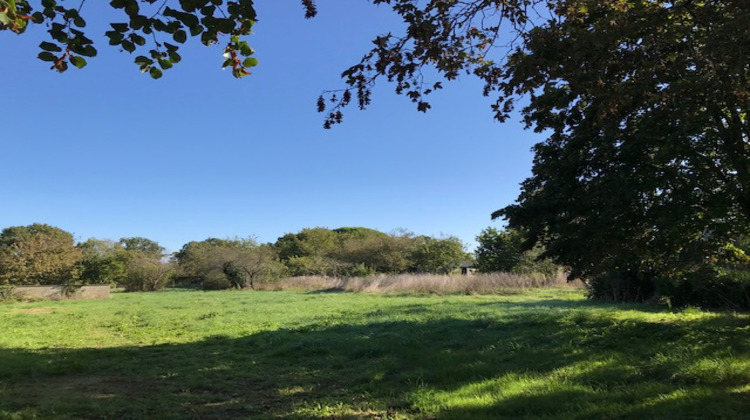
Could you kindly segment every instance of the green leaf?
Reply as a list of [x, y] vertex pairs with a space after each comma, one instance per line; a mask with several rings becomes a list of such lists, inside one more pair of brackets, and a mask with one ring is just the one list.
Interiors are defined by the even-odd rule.
[[79, 53], [80, 55], [88, 57], [94, 57], [98, 54], [96, 48], [91, 45], [87, 45], [83, 47]]
[[121, 44], [122, 48], [126, 51], [130, 52], [130, 53], [134, 52], [136, 48], [135, 44], [128, 40], [123, 40]]
[[82, 17], [78, 16], [75, 16], [73, 19], [73, 24], [78, 27], [82, 28], [86, 26], [86, 22], [85, 21]]
[[191, 36], [196, 36], [202, 33], [204, 29], [203, 26], [199, 25], [195, 26], [190, 28], [190, 32]]
[[162, 72], [159, 68], [155, 67], [151, 67], [149, 72], [150, 76], [154, 79], [158, 79], [162, 77]]
[[244, 56], [249, 56], [255, 53], [254, 49], [250, 47], [248, 43], [245, 41], [238, 43], [240, 51]]
[[40, 53], [39, 52], [38, 58], [43, 61], [52, 62], [56, 61], [59, 58], [50, 52], [45, 51]]
[[172, 62], [169, 60], [162, 59], [158, 60], [159, 65], [162, 69], [166, 70], [172, 67]]
[[62, 51], [62, 48], [56, 44], [48, 42], [41, 42], [39, 45], [40, 48], [46, 51], [49, 51], [58, 52]]
[[146, 16], [140, 15], [136, 15], [131, 17], [130, 23], [130, 27], [135, 30], [138, 30], [149, 24], [149, 20]]
[[128, 27], [129, 28], [127, 23], [110, 23], [110, 25], [115, 31], [120, 32], [124, 32], [128, 31]]
[[87, 64], [86, 60], [82, 57], [78, 56], [70, 56], [70, 62], [76, 67], [80, 69], [86, 66]]
[[163, 21], [159, 19], [152, 19], [153, 28], [157, 31], [158, 31], [162, 32], [167, 31], [167, 24]]
[[124, 39], [124, 35], [122, 33], [115, 31], [106, 31], [105, 34], [109, 39], [109, 44], [112, 45], [119, 45], [122, 41]]
[[174, 33], [173, 37], [176, 42], [180, 43], [184, 43], [187, 39], [187, 35], [185, 31], [183, 30], [179, 30]]
[[131, 41], [137, 45], [142, 46], [146, 44], [146, 42], [145, 38], [141, 36], [134, 33], [130, 35], [130, 37]]
[[258, 65], [258, 61], [256, 58], [252, 57], [249, 57], [244, 60], [243, 65], [246, 67], [254, 67]]
[[135, 58], [134, 62], [139, 65], [143, 66], [152, 64], [153, 60], [145, 56], [141, 55]]
[[181, 61], [181, 57], [178, 53], [174, 51], [170, 51], [168, 54], [169, 58], [172, 63], [177, 63]]

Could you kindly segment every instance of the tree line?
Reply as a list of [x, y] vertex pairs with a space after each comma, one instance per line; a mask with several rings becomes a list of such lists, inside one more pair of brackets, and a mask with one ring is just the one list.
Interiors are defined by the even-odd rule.
[[[455, 236], [432, 237], [404, 231], [385, 233], [364, 227], [345, 227], [334, 229], [320, 227], [303, 229], [296, 233], [287, 233], [272, 243], [259, 243], [251, 238], [211, 238], [187, 243], [177, 252], [170, 255], [155, 241], [141, 237], [122, 238], [117, 241], [92, 238], [76, 243], [72, 234], [57, 227], [41, 224], [5, 228], [0, 234], [0, 285], [41, 284], [109, 284], [122, 286], [131, 291], [157, 290], [171, 284], [187, 285], [207, 289], [251, 289], [262, 283], [274, 282], [288, 276], [325, 276], [338, 277], [367, 276], [376, 274], [419, 273], [449, 274], [454, 272], [463, 264], [474, 264], [475, 257], [465, 251], [465, 245]], [[476, 255], [476, 266], [483, 271], [545, 271], [553, 274], [557, 268], [550, 262], [535, 262], [535, 254], [521, 250], [519, 235], [488, 228], [479, 235], [480, 247]]]

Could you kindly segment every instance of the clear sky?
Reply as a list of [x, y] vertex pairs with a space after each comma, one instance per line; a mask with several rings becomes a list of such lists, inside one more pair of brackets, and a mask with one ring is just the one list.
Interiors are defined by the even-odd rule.
[[387, 232], [400, 228], [427, 235], [456, 235], [473, 249], [475, 236], [486, 226], [502, 224], [490, 221], [490, 213], [516, 200], [520, 182], [530, 174], [532, 155], [529, 148], [541, 137], [525, 130], [518, 118], [503, 124], [495, 122], [479, 82], [467, 76], [432, 96], [430, 112], [419, 114], [407, 98], [393, 94], [393, 86], [382, 82], [375, 90], [372, 106], [366, 111], [348, 110], [343, 124], [331, 130], [322, 130], [323, 115], [316, 112], [315, 101], [323, 90], [343, 87], [339, 73], [361, 58], [376, 35], [400, 28], [396, 15], [385, 6], [375, 6], [364, 0], [318, 0], [319, 16], [306, 21], [299, 1], [257, 0], [260, 21], [250, 39], [260, 63], [251, 76], [238, 81], [221, 68], [221, 47], [207, 48], [192, 39], [181, 49], [183, 60], [156, 82], [138, 71], [131, 55], [108, 46], [104, 33], [109, 13], [106, 2], [87, 2], [82, 13], [88, 20], [87, 35], [95, 41], [100, 53], [85, 69], [58, 74], [36, 58], [44, 27], [39, 27], [20, 36], [7, 32], [0, 33], [2, 138], [0, 173], [0, 228], [37, 222], [54, 225], [73, 233], [78, 240], [145, 236], [176, 252], [187, 241], [210, 237], [255, 236], [260, 242], [273, 242], [281, 235], [308, 227], [364, 226]]

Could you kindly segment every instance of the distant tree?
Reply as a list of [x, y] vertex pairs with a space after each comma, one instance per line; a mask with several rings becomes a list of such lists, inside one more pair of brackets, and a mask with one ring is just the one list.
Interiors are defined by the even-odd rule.
[[387, 234], [376, 230], [365, 228], [341, 228], [333, 230], [339, 235], [341, 247], [334, 257], [346, 264], [347, 274], [356, 275], [361, 275], [368, 272], [373, 273], [398, 273], [406, 271], [410, 264], [408, 257], [413, 242], [410, 234]]
[[523, 256], [525, 250], [523, 246], [525, 238], [519, 231], [513, 230], [505, 230], [499, 231], [492, 227], [488, 227], [480, 232], [476, 239], [478, 246], [475, 251], [477, 269], [481, 272], [511, 272], [521, 263]]
[[168, 285], [174, 274], [174, 268], [171, 263], [162, 261], [147, 253], [135, 252], [130, 251], [125, 262], [125, 275], [122, 283], [128, 291], [155, 291], [163, 289]]
[[62, 229], [44, 224], [33, 224], [26, 226], [20, 226], [5, 228], [0, 234], [0, 284], [68, 284], [75, 281], [78, 276], [78, 264], [82, 256], [81, 252], [76, 246], [72, 235]]
[[142, 237], [120, 238], [119, 244], [122, 248], [121, 258], [125, 266], [125, 273], [122, 283], [128, 291], [150, 291], [159, 290], [167, 286], [175, 272], [172, 262], [165, 261], [165, 249], [155, 241]]
[[438, 273], [449, 273], [455, 270], [465, 261], [472, 257], [464, 251], [465, 245], [456, 237], [450, 236], [439, 238], [434, 238], [426, 236], [419, 236], [415, 238], [415, 243], [409, 257], [412, 265], [412, 269], [419, 272]]
[[91, 238], [76, 246], [82, 251], [82, 258], [80, 262], [80, 279], [83, 284], [118, 284], [124, 281], [126, 274], [126, 264], [127, 256], [125, 250], [120, 243], [109, 240], [100, 240]]
[[136, 252], [154, 257], [163, 258], [165, 251], [165, 249], [155, 241], [141, 237], [132, 237], [128, 238], [121, 238], [119, 242], [127, 252]]
[[498, 230], [492, 227], [488, 227], [480, 232], [476, 239], [479, 245], [475, 251], [477, 269], [481, 272], [510, 272], [522, 274], [541, 274], [550, 278], [556, 277], [564, 269], [552, 260], [544, 257], [544, 248], [537, 244], [529, 246], [527, 235], [522, 231], [511, 229]]
[[180, 268], [181, 275], [191, 279], [206, 288], [212, 289], [241, 288], [253, 288], [260, 283], [268, 283], [278, 280], [284, 273], [284, 267], [278, 260], [276, 250], [269, 245], [258, 245], [253, 239], [236, 239], [226, 240], [210, 238], [204, 241], [187, 243], [176, 255], [176, 259]]
[[321, 227], [306, 228], [297, 233], [288, 233], [278, 239], [273, 246], [277, 250], [280, 260], [289, 267], [291, 275], [318, 275], [335, 276], [341, 274], [342, 264], [334, 257], [341, 249], [340, 237], [337, 233], [329, 229]]

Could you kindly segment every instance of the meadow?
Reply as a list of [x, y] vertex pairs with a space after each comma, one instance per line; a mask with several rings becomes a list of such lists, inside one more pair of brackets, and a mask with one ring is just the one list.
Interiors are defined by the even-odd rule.
[[750, 314], [673, 310], [661, 305], [596, 303], [585, 299], [581, 288], [534, 288], [489, 294], [359, 293], [290, 290], [272, 291], [202, 291], [176, 290], [146, 293], [116, 293], [107, 300], [0, 303], [0, 418], [16, 419], [37, 418], [73, 419], [86, 418], [202, 418], [474, 419], [489, 418], [750, 418]]

